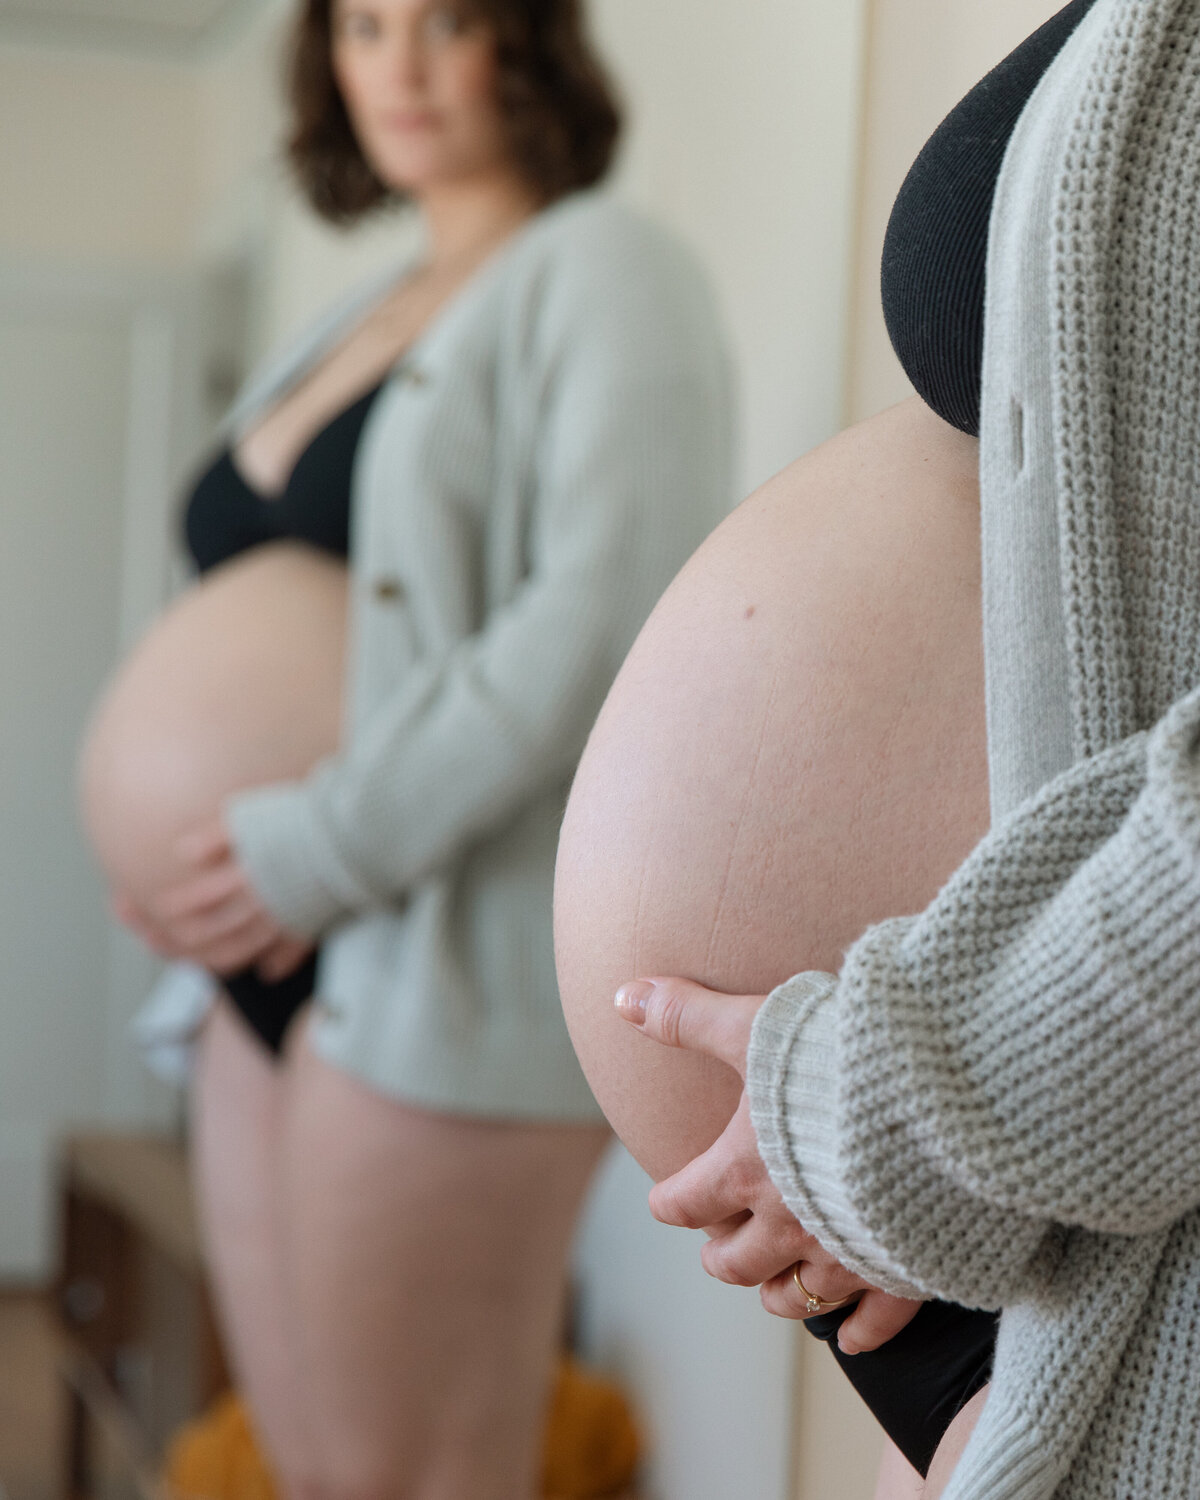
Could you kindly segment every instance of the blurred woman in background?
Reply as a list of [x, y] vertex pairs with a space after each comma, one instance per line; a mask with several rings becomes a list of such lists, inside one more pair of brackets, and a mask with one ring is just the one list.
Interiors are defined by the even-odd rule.
[[292, 162], [316, 211], [347, 224], [388, 200], [411, 200], [427, 229], [424, 255], [341, 305], [254, 380], [227, 422], [227, 445], [198, 484], [187, 512], [187, 541], [203, 575], [137, 649], [98, 711], [84, 756], [86, 814], [124, 919], [159, 953], [201, 964], [224, 980], [203, 1026], [193, 1103], [193, 1146], [200, 1202], [232, 1361], [287, 1496], [419, 1497], [423, 1500], [531, 1500], [572, 1225], [608, 1134], [573, 1055], [556, 996], [550, 921], [553, 858], [565, 791], [590, 725], [630, 643], [667, 580], [728, 506], [730, 429], [726, 364], [708, 290], [691, 257], [653, 225], [591, 190], [609, 167], [620, 119], [575, 0], [308, 0], [299, 17], [291, 65]]

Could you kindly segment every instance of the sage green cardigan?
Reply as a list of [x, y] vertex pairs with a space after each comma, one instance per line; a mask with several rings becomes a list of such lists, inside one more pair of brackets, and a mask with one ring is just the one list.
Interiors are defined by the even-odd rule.
[[[287, 927], [322, 938], [315, 1044], [323, 1056], [386, 1092], [423, 1106], [489, 1116], [589, 1119], [599, 1115], [571, 1048], [558, 1001], [551, 934], [553, 864], [564, 795], [590, 726], [635, 635], [677, 569], [732, 502], [730, 375], [710, 291], [692, 256], [660, 228], [601, 193], [585, 193], [545, 210], [502, 248], [397, 365], [369, 416], [352, 477], [350, 682], [343, 748], [305, 779], [235, 796], [227, 809], [236, 849], [266, 903]], [[381, 288], [376, 285], [341, 308], [254, 383], [233, 414], [232, 428], [242, 431], [338, 338]]]
[[925, 913], [880, 924], [850, 949], [839, 976], [799, 975], [775, 992], [757, 1019], [749, 1066], [753, 1116], [764, 1158], [791, 1209], [841, 1259], [881, 1286], [1003, 1310], [991, 1397], [945, 1500], [1194, 1500], [1200, 1493], [1200, 0], [1098, 0], [1044, 79], [1017, 127], [998, 186], [989, 250], [982, 436], [984, 619], [994, 828]]

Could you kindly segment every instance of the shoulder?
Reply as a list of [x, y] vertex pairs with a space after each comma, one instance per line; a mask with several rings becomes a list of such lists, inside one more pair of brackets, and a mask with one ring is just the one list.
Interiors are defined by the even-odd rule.
[[237, 432], [252, 424], [257, 414], [310, 367], [400, 278], [411, 263], [411, 258], [406, 257], [362, 280], [299, 330], [291, 334], [254, 369], [223, 421], [226, 431]]
[[616, 197], [609, 189], [598, 189], [574, 194], [545, 210], [531, 228], [530, 239], [537, 251], [547, 259], [559, 256], [587, 265], [604, 266], [615, 258], [644, 261], [650, 264], [686, 264], [698, 270], [696, 259], [681, 238], [649, 215]]
[[651, 343], [672, 348], [723, 344], [713, 290], [707, 275], [694, 251], [678, 236], [647, 215], [602, 190], [577, 194], [546, 210], [528, 230], [516, 272], [526, 313], [526, 326], [553, 342], [569, 337], [581, 327], [605, 328], [629, 350]]

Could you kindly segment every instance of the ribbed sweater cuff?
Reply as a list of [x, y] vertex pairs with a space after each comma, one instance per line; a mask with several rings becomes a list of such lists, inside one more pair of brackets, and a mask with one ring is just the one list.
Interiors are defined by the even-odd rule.
[[906, 1280], [889, 1256], [872, 1239], [846, 1191], [839, 1166], [840, 1144], [838, 1109], [839, 1050], [836, 1037], [835, 977], [826, 973], [810, 972], [795, 976], [773, 991], [755, 1018], [747, 1060], [747, 1088], [761, 1156], [791, 1212], [841, 1263], [897, 1296], [920, 1297], [926, 1294]]
[[1031, 1421], [1026, 1393], [1015, 1404], [1008, 1399], [1009, 1389], [993, 1380], [981, 1417], [943, 1495], [943, 1500], [1048, 1500], [1061, 1481], [1072, 1446], [1048, 1440], [1048, 1434]]
[[315, 812], [305, 782], [274, 784], [238, 794], [225, 803], [226, 820], [236, 852], [260, 898], [285, 928], [314, 938], [352, 913], [376, 904], [374, 896], [350, 870], [328, 837]]

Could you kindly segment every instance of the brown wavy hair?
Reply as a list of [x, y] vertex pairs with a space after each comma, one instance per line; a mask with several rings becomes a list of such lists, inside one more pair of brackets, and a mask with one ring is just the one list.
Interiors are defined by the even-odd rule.
[[[610, 167], [621, 129], [621, 108], [613, 86], [588, 37], [582, 0], [468, 0], [467, 13], [489, 28], [495, 38], [498, 69], [498, 100], [514, 162], [544, 204], [602, 180]], [[332, 60], [332, 0], [303, 0], [295, 25], [286, 85], [294, 122], [287, 143], [288, 158], [311, 205], [323, 218], [341, 225], [351, 224], [374, 208], [404, 199], [379, 179], [362, 152], [336, 82]]]

